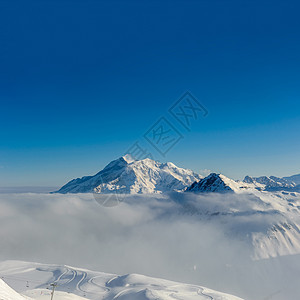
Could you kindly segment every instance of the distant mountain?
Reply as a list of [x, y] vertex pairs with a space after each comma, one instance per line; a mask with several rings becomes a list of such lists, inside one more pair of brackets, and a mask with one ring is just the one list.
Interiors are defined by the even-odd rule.
[[88, 193], [92, 192], [101, 193], [112, 193], [114, 192], [130, 194], [157, 193], [161, 193], [171, 191], [180, 191], [191, 185], [195, 181], [199, 181], [202, 177], [190, 170], [180, 168], [169, 162], [167, 163], [160, 163], [151, 159], [135, 160], [129, 155], [124, 156], [111, 162], [102, 170], [94, 176], [86, 176], [81, 178], [73, 179], [56, 192], [59, 193]]
[[277, 191], [281, 190], [292, 191], [298, 191], [300, 190], [300, 186], [297, 185], [297, 178], [300, 182], [300, 175], [296, 175], [294, 176], [281, 178], [273, 176], [267, 177], [268, 176], [254, 177], [246, 176], [243, 181], [243, 182], [253, 184], [259, 189], [269, 191]]
[[217, 193], [232, 192], [240, 190], [240, 186], [236, 181], [232, 180], [221, 174], [211, 173], [211, 174], [204, 178], [194, 182], [191, 186], [186, 189], [187, 192], [219, 192]]
[[233, 192], [238, 193], [242, 192], [247, 191], [247, 193], [252, 193], [256, 190], [274, 192], [278, 191], [295, 192], [300, 192], [300, 185], [297, 185], [296, 183], [300, 175], [290, 176], [292, 177], [279, 178], [274, 176], [266, 177], [268, 176], [254, 177], [246, 176], [243, 181], [236, 181], [229, 178], [221, 174], [212, 173], [204, 178], [194, 182], [191, 186], [186, 189], [187, 192], [195, 192], [199, 193], [212, 192], [222, 193], [227, 192]]
[[291, 176], [287, 177], [283, 177], [283, 179], [287, 180], [287, 182], [291, 183], [295, 183], [296, 185], [300, 185], [300, 174]]

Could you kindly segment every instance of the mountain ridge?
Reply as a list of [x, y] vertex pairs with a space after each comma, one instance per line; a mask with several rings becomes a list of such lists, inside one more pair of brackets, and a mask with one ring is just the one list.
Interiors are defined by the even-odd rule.
[[272, 192], [279, 191], [296, 192], [300, 192], [300, 174], [287, 177], [266, 176], [254, 177], [247, 176], [241, 181], [237, 181], [229, 178], [221, 174], [212, 173], [205, 177], [190, 170], [178, 167], [171, 162], [162, 163], [148, 158], [141, 160], [134, 159], [131, 155], [128, 154], [112, 161], [96, 174], [91, 176], [85, 176], [72, 180], [53, 193], [93, 193], [106, 194], [110, 193], [139, 194], [163, 193], [174, 191], [203, 192], [217, 192], [221, 193], [228, 192], [233, 192], [238, 193], [243, 190], [249, 190], [254, 189]]
[[[283, 190], [293, 192], [291, 191], [299, 192], [300, 190], [300, 184], [298, 184], [298, 176], [299, 178], [299, 183], [300, 181], [300, 175], [292, 175], [294, 176], [286, 177], [282, 177], [282, 178], [274, 176], [264, 176], [256, 177], [246, 176], [243, 181], [244, 183], [248, 183], [253, 184], [255, 185], [257, 189], [261, 189], [267, 191], [276, 191]], [[293, 179], [294, 178], [297, 180], [293, 181]]]

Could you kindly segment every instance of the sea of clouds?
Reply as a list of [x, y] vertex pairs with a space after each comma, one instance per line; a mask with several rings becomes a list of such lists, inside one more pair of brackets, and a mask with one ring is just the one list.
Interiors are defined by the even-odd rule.
[[283, 217], [254, 195], [198, 195], [173, 193], [165, 196], [144, 195], [140, 196], [129, 195], [124, 197], [119, 205], [108, 207], [98, 204], [103, 203], [90, 194], [51, 194], [19, 193], [17, 194], [0, 194], [0, 260], [12, 259], [48, 263], [63, 264], [111, 273], [123, 274], [136, 273], [206, 286], [210, 288], [234, 294], [247, 299], [293, 299], [298, 292], [296, 287], [300, 276], [300, 262], [299, 255], [289, 256], [257, 261], [251, 259], [253, 252], [250, 233], [257, 231], [265, 232], [273, 222], [282, 221]]

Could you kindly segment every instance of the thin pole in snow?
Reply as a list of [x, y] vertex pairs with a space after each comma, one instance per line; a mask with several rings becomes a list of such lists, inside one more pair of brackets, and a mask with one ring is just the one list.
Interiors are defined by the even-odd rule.
[[49, 285], [52, 286], [51, 299], [52, 300], [53, 300], [54, 293], [56, 286], [57, 288], [57, 283], [53, 283]]

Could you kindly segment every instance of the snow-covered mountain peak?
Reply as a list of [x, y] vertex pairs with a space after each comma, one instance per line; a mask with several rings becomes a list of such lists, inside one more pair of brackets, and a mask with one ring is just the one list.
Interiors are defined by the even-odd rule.
[[102, 170], [93, 176], [87, 176], [71, 180], [58, 191], [60, 193], [85, 193], [89, 192], [104, 193], [114, 193], [114, 192], [130, 194], [143, 193], [160, 193], [178, 190], [183, 190], [194, 182], [200, 180], [202, 177], [190, 170], [177, 167], [175, 164], [169, 162], [165, 163], [161, 163], [148, 158], [141, 160], [136, 160], [131, 156], [127, 154], [111, 162]]
[[138, 161], [136, 159], [131, 156], [133, 155], [127, 154], [121, 157], [121, 158], [127, 162], [129, 164], [133, 162]]
[[195, 182], [185, 191], [194, 192], [216, 192], [220, 193], [227, 192], [239, 192], [240, 190], [241, 185], [237, 182], [221, 174], [211, 173], [211, 174], [197, 182]]

